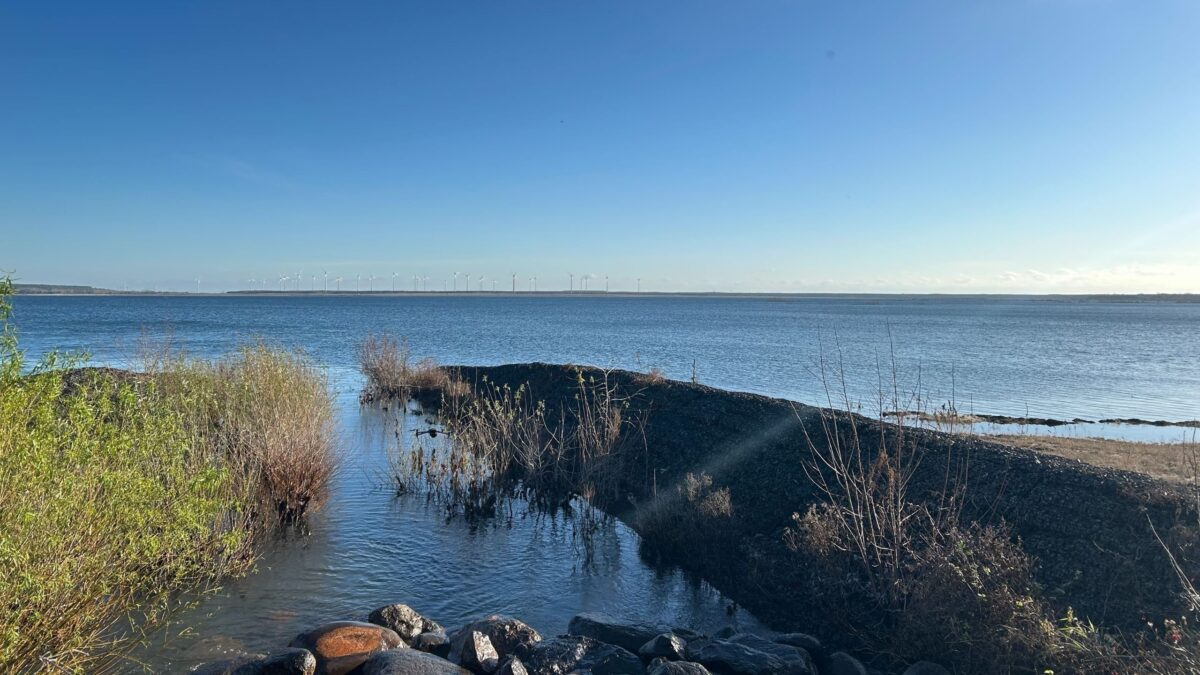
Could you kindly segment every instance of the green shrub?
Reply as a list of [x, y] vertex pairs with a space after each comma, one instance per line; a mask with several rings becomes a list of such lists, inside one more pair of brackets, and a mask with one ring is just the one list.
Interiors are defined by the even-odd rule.
[[97, 368], [78, 369], [78, 360], [51, 355], [33, 366], [26, 363], [10, 321], [9, 282], [0, 280], [0, 571], [0, 672], [93, 671], [137, 633], [127, 626], [153, 626], [172, 592], [203, 589], [225, 576], [245, 572], [253, 562], [258, 533], [300, 516], [320, 498], [335, 467], [332, 409], [324, 378], [300, 356], [256, 345], [215, 363], [172, 359], [147, 376]]

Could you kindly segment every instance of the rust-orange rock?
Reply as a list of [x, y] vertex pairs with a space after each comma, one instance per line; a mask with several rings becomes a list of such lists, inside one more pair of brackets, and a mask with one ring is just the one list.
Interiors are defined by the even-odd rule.
[[298, 636], [292, 641], [291, 646], [305, 648], [312, 652], [318, 663], [317, 672], [332, 675], [347, 672], [360, 665], [372, 654], [386, 650], [407, 647], [399, 635], [390, 629], [372, 624], [352, 621], [344, 621], [325, 624]]

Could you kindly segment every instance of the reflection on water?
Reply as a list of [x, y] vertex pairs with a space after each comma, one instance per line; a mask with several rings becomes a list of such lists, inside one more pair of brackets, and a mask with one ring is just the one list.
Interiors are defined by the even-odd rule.
[[[586, 555], [575, 523], [568, 516], [539, 514], [516, 504], [511, 516], [476, 524], [445, 516], [444, 507], [419, 493], [397, 497], [388, 478], [388, 448], [398, 437], [378, 409], [358, 407], [354, 387], [342, 382], [339, 404], [348, 457], [327, 505], [312, 518], [310, 535], [283, 542], [264, 555], [257, 573], [229, 584], [220, 592], [177, 616], [171, 626], [154, 634], [134, 656], [157, 672], [176, 672], [232, 652], [272, 650], [286, 645], [296, 634], [324, 621], [363, 618], [372, 608], [393, 602], [405, 602], [450, 628], [487, 613], [511, 614], [552, 635], [564, 632], [570, 616], [582, 611], [595, 611], [703, 630], [715, 630], [732, 622], [752, 632], [764, 629], [742, 609], [727, 615], [728, 602], [706, 584], [675, 569], [655, 570], [638, 556], [638, 536], [622, 524], [605, 518], [593, 529], [592, 555]], [[409, 426], [425, 427], [424, 421], [410, 417]], [[141, 667], [131, 664], [126, 669], [135, 672]]]

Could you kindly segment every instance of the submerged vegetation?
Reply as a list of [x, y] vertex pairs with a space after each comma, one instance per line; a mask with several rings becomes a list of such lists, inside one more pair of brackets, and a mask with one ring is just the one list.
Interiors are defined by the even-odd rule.
[[0, 671], [94, 671], [139, 630], [157, 622], [175, 592], [204, 589], [226, 576], [243, 573], [253, 564], [257, 542], [272, 529], [299, 518], [320, 499], [336, 466], [332, 409], [324, 378], [303, 357], [257, 344], [216, 363], [176, 357], [156, 359], [147, 374], [79, 367], [83, 359], [50, 354], [34, 365], [26, 362], [10, 319], [9, 282], [0, 279], [0, 524], [0, 643]]
[[393, 478], [401, 492], [422, 487], [431, 494], [442, 498], [448, 509], [472, 517], [492, 515], [509, 499], [519, 496], [549, 506], [561, 506], [580, 496], [601, 503], [621, 498], [621, 486], [631, 471], [643, 471], [646, 449], [639, 433], [645, 416], [629, 412], [637, 392], [623, 392], [602, 373], [589, 375], [578, 369], [571, 398], [551, 405], [533, 397], [530, 387], [499, 385], [485, 378], [475, 383], [465, 382], [457, 373], [426, 360], [413, 365], [405, 344], [389, 338], [369, 337], [359, 347], [360, 369], [366, 376], [364, 400], [395, 398], [434, 399], [438, 413], [438, 427], [419, 433], [410, 452], [402, 452], [393, 460]]

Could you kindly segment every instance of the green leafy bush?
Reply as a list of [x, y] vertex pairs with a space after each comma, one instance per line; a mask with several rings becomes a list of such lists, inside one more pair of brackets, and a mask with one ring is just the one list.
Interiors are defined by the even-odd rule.
[[149, 375], [98, 368], [77, 368], [81, 360], [52, 355], [27, 365], [10, 320], [9, 281], [0, 280], [0, 571], [0, 672], [94, 671], [141, 627], [154, 624], [171, 593], [201, 589], [250, 567], [260, 535], [283, 520], [295, 520], [319, 500], [335, 467], [332, 409], [325, 381], [301, 356], [256, 345], [215, 363], [174, 360]]

